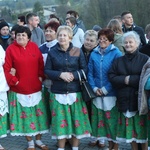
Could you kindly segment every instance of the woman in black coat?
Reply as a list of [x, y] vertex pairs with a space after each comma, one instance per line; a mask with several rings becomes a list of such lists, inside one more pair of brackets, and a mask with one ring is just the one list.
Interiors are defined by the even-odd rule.
[[146, 127], [146, 115], [139, 116], [138, 109], [138, 90], [141, 71], [143, 66], [149, 58], [147, 56], [139, 52], [138, 48], [140, 44], [140, 40], [139, 36], [136, 32], [132, 31], [128, 32], [123, 35], [123, 42], [126, 52], [124, 56], [119, 58], [115, 60], [109, 72], [109, 78], [114, 87], [116, 88], [117, 92], [117, 106], [119, 111], [117, 131], [117, 137], [116, 137], [118, 141], [123, 142], [131, 143], [132, 147], [133, 150], [137, 150], [138, 148], [138, 144], [136, 143], [142, 143], [142, 150], [146, 150], [147, 148], [147, 131], [145, 125]]

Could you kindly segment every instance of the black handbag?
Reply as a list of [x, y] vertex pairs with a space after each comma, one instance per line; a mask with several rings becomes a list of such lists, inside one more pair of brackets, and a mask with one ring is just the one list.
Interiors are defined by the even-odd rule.
[[96, 92], [95, 94], [87, 80], [86, 76], [83, 70], [81, 70], [83, 75], [84, 79], [81, 79], [81, 75], [80, 75], [79, 71], [77, 71], [80, 83], [82, 96], [84, 101], [87, 102], [88, 102], [97, 97]]

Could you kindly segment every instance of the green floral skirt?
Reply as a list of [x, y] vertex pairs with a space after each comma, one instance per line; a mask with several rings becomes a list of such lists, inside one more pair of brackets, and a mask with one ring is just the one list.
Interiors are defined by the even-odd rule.
[[9, 107], [9, 113], [10, 127], [10, 131], [11, 135], [29, 136], [46, 133], [50, 132], [49, 131], [49, 120], [47, 116], [46, 108], [44, 98], [36, 105], [33, 107], [23, 107], [18, 101], [17, 97], [17, 93], [11, 91], [8, 93]]
[[130, 118], [125, 117], [123, 114], [124, 113], [119, 113], [118, 117], [117, 134], [117, 140], [121, 142], [125, 142], [130, 143], [133, 141], [137, 142], [138, 143], [145, 143], [147, 140], [147, 115], [141, 115], [140, 117], [137, 111], [136, 115]]
[[85, 137], [89, 137], [91, 132], [91, 128], [90, 123], [88, 118], [88, 114], [85, 102], [82, 99], [81, 93], [79, 92], [75, 94], [77, 95], [77, 97], [75, 102], [71, 105], [66, 104], [68, 105], [61, 104], [55, 99], [55, 95], [54, 93], [50, 93], [50, 104], [52, 120], [51, 124], [52, 128], [52, 138], [55, 139], [71, 138], [72, 136], [72, 135], [79, 139]]
[[99, 138], [100, 139], [104, 139], [109, 141], [113, 141], [116, 142], [116, 137], [117, 121], [117, 116], [118, 112], [116, 106], [111, 109], [112, 110], [106, 111], [105, 111], [101, 109], [96, 108], [94, 104], [92, 104], [92, 113], [91, 120], [92, 132], [92, 136], [95, 137]]
[[9, 124], [8, 113], [7, 113], [3, 116], [0, 115], [0, 138], [8, 136], [7, 135], [7, 133], [9, 129]]

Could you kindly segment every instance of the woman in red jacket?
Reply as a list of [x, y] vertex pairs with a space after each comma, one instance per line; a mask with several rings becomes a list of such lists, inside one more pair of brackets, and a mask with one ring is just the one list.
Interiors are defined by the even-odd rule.
[[[6, 54], [6, 58], [4, 68], [5, 73], [7, 82], [10, 87], [10, 91], [8, 95], [9, 96], [10, 116], [10, 131], [11, 135], [16, 136], [14, 135], [26, 136], [28, 143], [28, 150], [35, 150], [35, 145], [40, 148], [46, 150], [49, 148], [41, 142], [41, 134], [49, 132], [49, 126], [44, 102], [42, 99], [41, 88], [42, 90], [42, 81], [44, 77], [44, 64], [42, 55], [36, 44], [30, 41], [31, 33], [28, 27], [20, 26], [16, 31], [15, 35], [16, 41], [7, 48]], [[36, 136], [35, 144], [31, 137], [32, 136]], [[15, 69], [15, 73], [10, 73], [11, 68]]]

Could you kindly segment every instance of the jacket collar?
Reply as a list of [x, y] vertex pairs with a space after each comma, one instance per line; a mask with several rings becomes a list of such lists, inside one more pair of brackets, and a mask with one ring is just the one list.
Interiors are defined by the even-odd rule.
[[135, 56], [139, 54], [139, 49], [136, 50], [132, 53], [127, 53], [126, 51], [125, 56], [125, 57], [129, 59], [130, 60], [132, 60]]
[[[16, 42], [16, 41], [15, 39], [14, 41], [14, 45], [18, 46], [19, 47], [24, 47], [20, 45]], [[26, 48], [29, 44], [30, 41], [30, 39], [25, 47]]]
[[[81, 48], [84, 53], [87, 53], [87, 51], [85, 47], [84, 48], [84, 43]], [[88, 52], [92, 52], [97, 46], [95, 47], [91, 50]]]
[[73, 30], [73, 36], [77, 33], [78, 29], [77, 25], [75, 25], [72, 30]]
[[133, 23], [131, 27], [130, 28], [126, 28], [125, 25], [122, 25], [122, 29], [124, 33], [129, 31], [133, 31], [133, 30], [136, 26], [137, 25]]
[[[65, 52], [66, 51], [62, 50], [58, 42], [56, 45], [59, 51]], [[73, 48], [73, 44], [70, 42], [69, 46], [67, 50], [68, 51], [69, 51]]]
[[[108, 52], [113, 50], [115, 47], [113, 44], [111, 44], [104, 50], [105, 52], [103, 53], [108, 53]], [[100, 53], [100, 50], [101, 48], [99, 44], [94, 50], [94, 52], [99, 53]]]
[[53, 47], [58, 41], [57, 40], [57, 39], [54, 40], [49, 42], [45, 42], [46, 46], [49, 48]]

